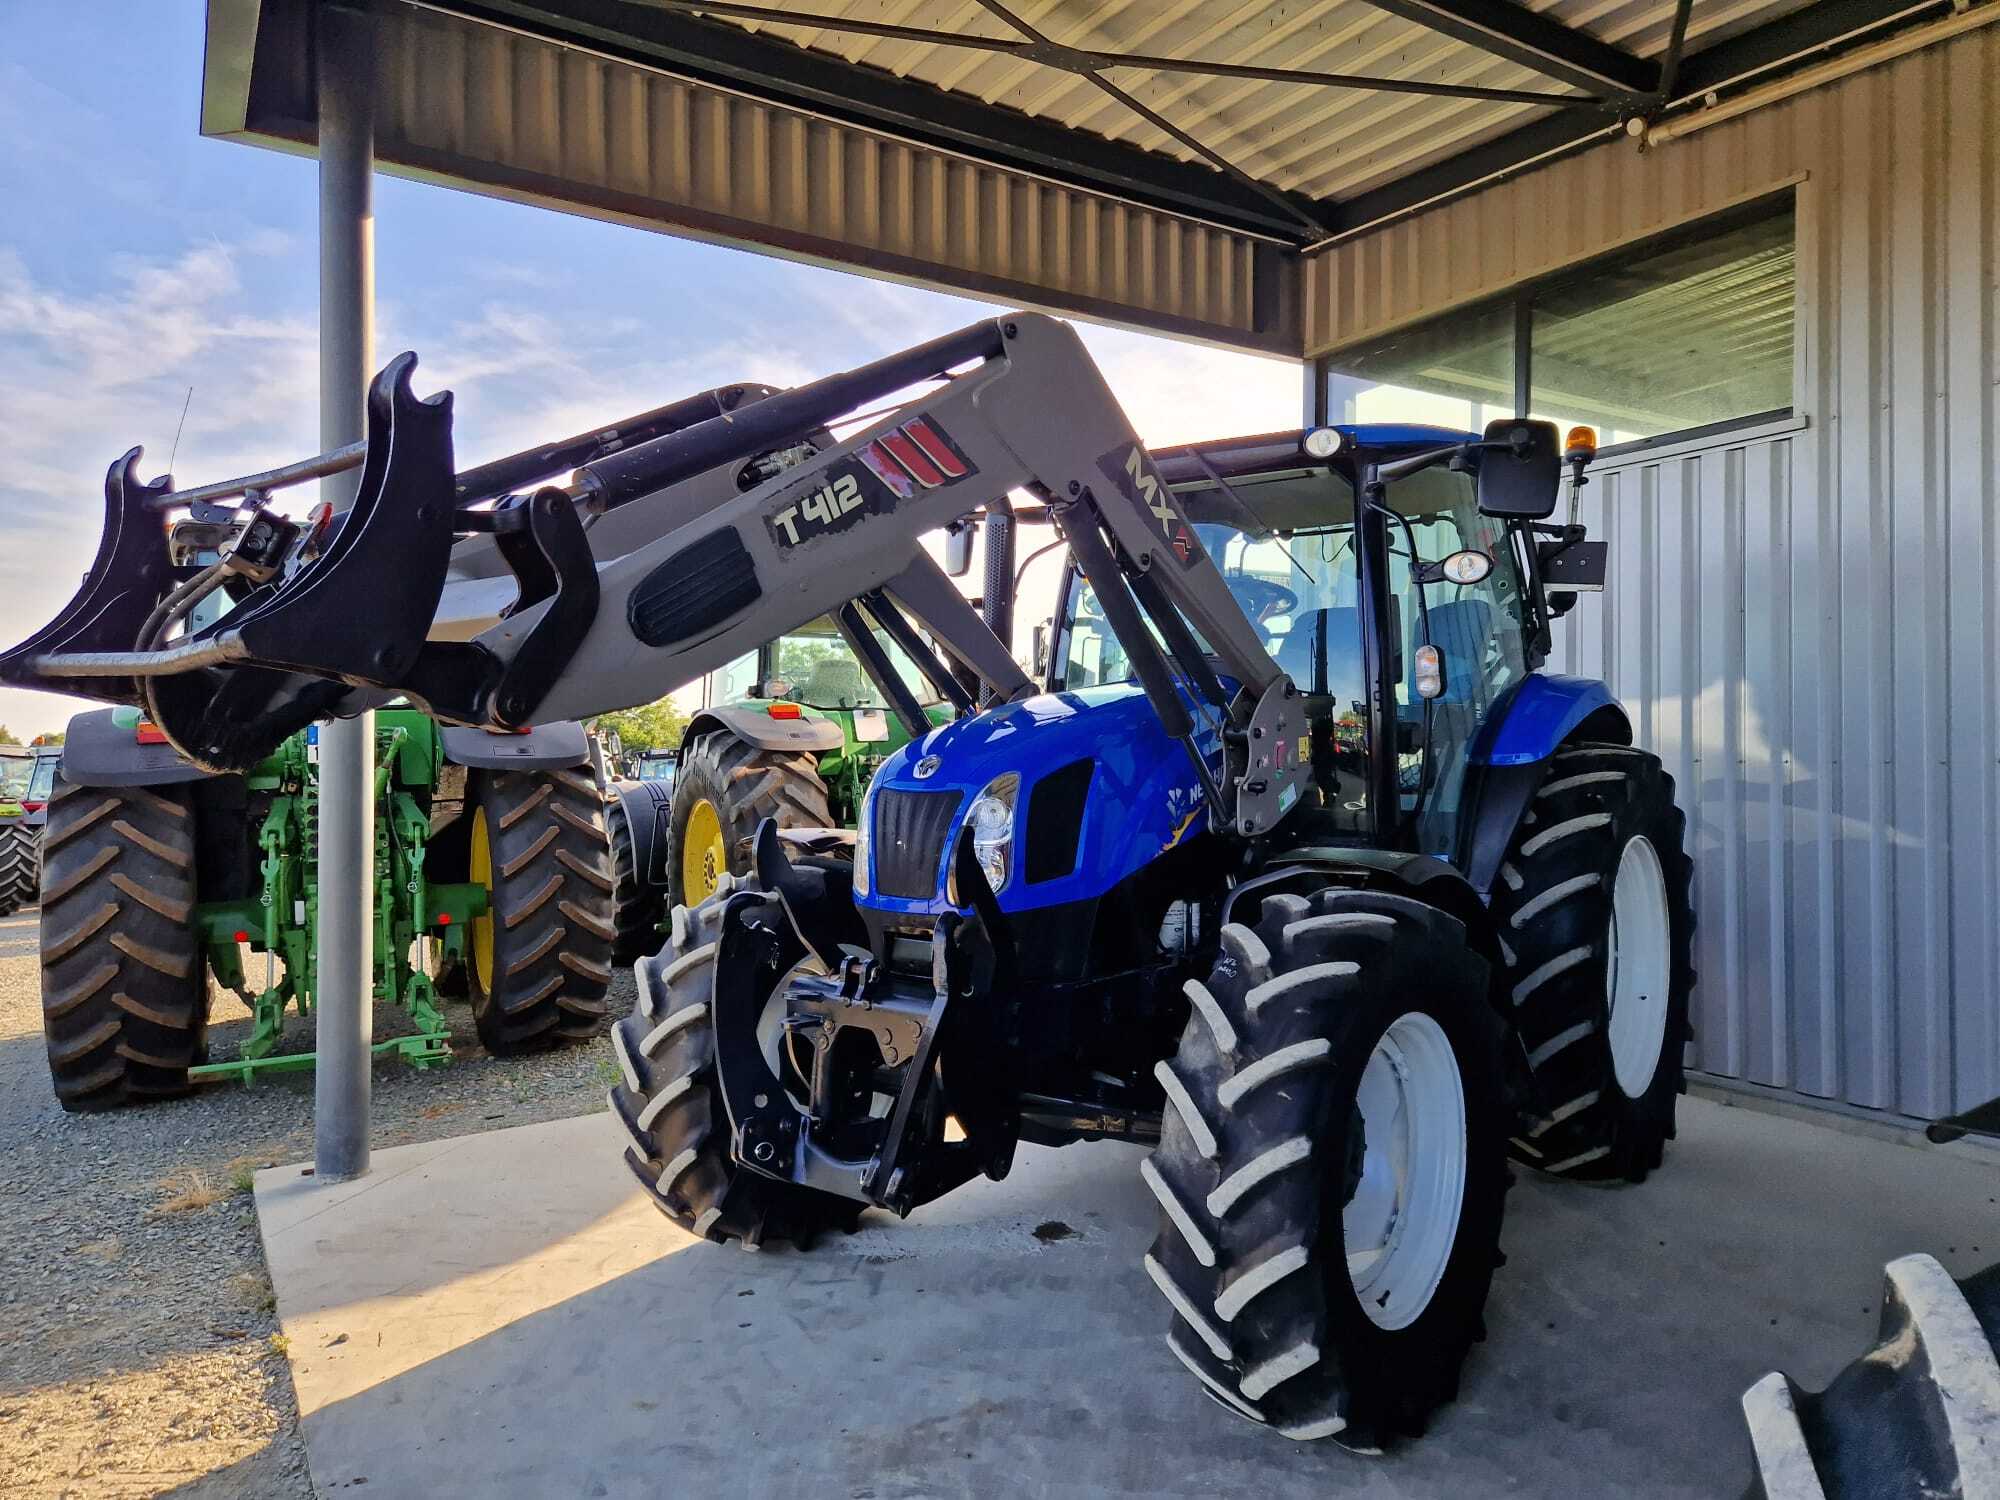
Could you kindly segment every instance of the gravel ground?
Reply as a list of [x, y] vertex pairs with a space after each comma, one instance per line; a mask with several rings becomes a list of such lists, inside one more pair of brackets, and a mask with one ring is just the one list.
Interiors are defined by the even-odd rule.
[[[251, 1170], [311, 1158], [311, 1074], [279, 1075], [251, 1088], [219, 1083], [187, 1098], [101, 1116], [65, 1116], [50, 1091], [41, 1035], [36, 913], [0, 920], [0, 1496], [130, 1498], [163, 1494], [246, 1500], [311, 1495], [290, 1373], [281, 1346], [248, 1183]], [[452, 1006], [454, 1063], [422, 1074], [394, 1061], [375, 1066], [372, 1143], [378, 1148], [566, 1117], [598, 1110], [616, 1066], [607, 1040], [524, 1058], [492, 1059], [478, 1047], [468, 1009]], [[211, 1055], [226, 1060], [250, 1028], [246, 1010], [226, 991], [215, 1000]], [[311, 1024], [294, 1017], [284, 1050], [310, 1048]], [[611, 991], [615, 1017], [631, 1007], [631, 978], [621, 974]], [[405, 1026], [400, 1011], [377, 1016], [378, 1037]]]

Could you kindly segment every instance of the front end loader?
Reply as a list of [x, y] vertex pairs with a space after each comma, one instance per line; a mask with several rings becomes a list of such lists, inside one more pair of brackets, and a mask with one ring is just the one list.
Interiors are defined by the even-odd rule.
[[[1021, 312], [580, 462], [514, 478], [541, 486], [504, 499], [452, 472], [448, 397], [417, 398], [407, 355], [374, 382], [366, 447], [293, 467], [280, 480], [360, 461], [360, 500], [335, 528], [290, 522], [270, 500], [271, 475], [185, 493], [114, 466], [101, 557], [69, 611], [0, 660], [0, 679], [147, 703], [173, 741], [213, 764], [246, 764], [307, 718], [406, 693], [451, 722], [500, 729], [642, 702], [824, 614], [895, 642], [927, 681], [974, 678], [981, 707], [891, 754], [863, 797], [852, 861], [794, 855], [770, 818], [755, 831], [749, 879], [671, 912], [666, 947], [638, 965], [638, 1011], [617, 1027], [613, 1107], [630, 1169], [669, 1218], [709, 1240], [804, 1242], [873, 1208], [905, 1215], [978, 1175], [1004, 1176], [1018, 1144], [1118, 1137], [1151, 1148], [1138, 1171], [1160, 1214], [1143, 1270], [1166, 1300], [1168, 1354], [1224, 1409], [1286, 1435], [1370, 1450], [1415, 1432], [1454, 1391], [1496, 1268], [1508, 1157], [1562, 1177], [1643, 1177], [1671, 1135], [1689, 991], [1689, 865], [1669, 782], [1602, 683], [1546, 676], [1553, 564], [1581, 582], [1579, 527], [1551, 524], [1565, 461], [1582, 482], [1587, 436], [1564, 453], [1548, 423], [1507, 419], [1478, 434], [1398, 427], [1324, 428], [1148, 453], [1068, 327]], [[1044, 681], [1033, 682], [924, 550], [923, 535], [1016, 502], [1054, 526], [1073, 568]], [[161, 528], [190, 502], [236, 499], [212, 574], [174, 568]], [[184, 626], [188, 601], [233, 579], [237, 606], [214, 625]]]

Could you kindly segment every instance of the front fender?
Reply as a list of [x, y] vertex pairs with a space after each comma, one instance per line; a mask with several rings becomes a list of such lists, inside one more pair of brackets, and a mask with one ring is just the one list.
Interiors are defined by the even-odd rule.
[[446, 761], [471, 768], [509, 770], [566, 769], [585, 764], [589, 760], [588, 739], [581, 725], [573, 721], [559, 721], [522, 732], [490, 733], [477, 727], [442, 725], [442, 745]]
[[722, 728], [758, 748], [777, 752], [817, 754], [843, 749], [846, 738], [839, 724], [804, 709], [797, 718], [775, 718], [763, 707], [725, 705], [704, 710], [691, 721], [682, 741], [684, 748], [701, 735]]
[[188, 763], [166, 743], [140, 743], [135, 739], [136, 715], [129, 709], [106, 709], [73, 716], [67, 727], [60, 766], [61, 776], [73, 785], [107, 787], [171, 785], [213, 779], [213, 774]]

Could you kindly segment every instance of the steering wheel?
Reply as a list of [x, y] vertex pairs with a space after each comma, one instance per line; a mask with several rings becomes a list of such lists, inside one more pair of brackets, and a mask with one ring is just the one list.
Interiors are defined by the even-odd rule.
[[1231, 591], [1242, 605], [1251, 621], [1258, 624], [1274, 616], [1288, 614], [1297, 609], [1298, 597], [1291, 589], [1248, 574], [1234, 574], [1226, 580]]

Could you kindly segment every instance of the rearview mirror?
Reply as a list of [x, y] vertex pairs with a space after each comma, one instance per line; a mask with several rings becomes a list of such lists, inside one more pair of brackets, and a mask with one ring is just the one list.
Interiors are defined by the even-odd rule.
[[1561, 456], [1556, 428], [1552, 422], [1531, 419], [1511, 418], [1492, 421], [1484, 432], [1488, 446], [1480, 451], [1477, 485], [1478, 510], [1494, 517], [1545, 520], [1556, 509], [1561, 481]]
[[973, 528], [969, 523], [946, 530], [943, 568], [947, 575], [956, 578], [965, 576], [971, 568], [973, 545]]

